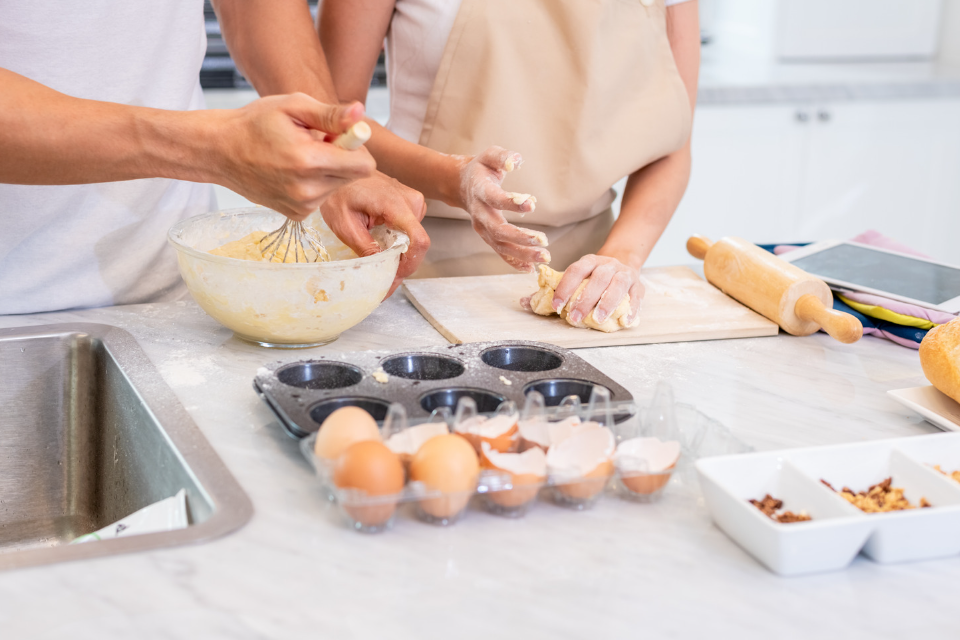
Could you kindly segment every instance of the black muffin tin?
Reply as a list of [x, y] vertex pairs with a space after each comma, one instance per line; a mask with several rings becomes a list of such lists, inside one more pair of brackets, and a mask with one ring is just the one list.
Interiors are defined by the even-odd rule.
[[[403, 404], [411, 423], [424, 422], [436, 408], [448, 407], [453, 411], [462, 396], [472, 396], [480, 413], [494, 412], [502, 402], [513, 399], [522, 409], [526, 392], [536, 389], [544, 396], [547, 406], [558, 406], [566, 396], [576, 395], [586, 404], [595, 384], [608, 389], [619, 421], [632, 415], [632, 396], [626, 389], [570, 351], [552, 345], [529, 341], [512, 341], [459, 344], [400, 351], [365, 351], [294, 362], [279, 362], [261, 369], [253, 382], [255, 390], [274, 413], [289, 435], [299, 439], [314, 433], [330, 413], [343, 406], [358, 406], [380, 421], [386, 417], [390, 403]], [[390, 376], [387, 384], [377, 382], [371, 374], [380, 367]]]

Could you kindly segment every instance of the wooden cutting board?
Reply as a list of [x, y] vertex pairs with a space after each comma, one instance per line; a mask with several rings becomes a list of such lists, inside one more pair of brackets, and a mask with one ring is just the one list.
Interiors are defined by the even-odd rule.
[[778, 334], [778, 325], [740, 304], [703, 280], [687, 267], [664, 267], [643, 270], [641, 278], [646, 288], [639, 326], [610, 334], [588, 329], [573, 328], [558, 316], [544, 317], [522, 309], [518, 300], [538, 290], [535, 274], [419, 279], [408, 279], [404, 285], [406, 296], [420, 312], [445, 338], [454, 343], [501, 340], [536, 340], [568, 348], [609, 346], [768, 336]]

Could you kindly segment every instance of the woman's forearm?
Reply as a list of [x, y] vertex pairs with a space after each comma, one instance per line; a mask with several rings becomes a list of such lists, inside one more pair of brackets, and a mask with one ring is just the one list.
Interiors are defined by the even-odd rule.
[[[646, 261], [680, 203], [689, 181], [691, 166], [691, 144], [689, 139], [681, 149], [639, 170], [629, 177], [622, 201], [620, 215], [599, 254], [617, 258], [625, 264], [639, 270]], [[700, 40], [698, 0], [692, 0], [668, 7], [666, 16], [668, 37], [676, 66], [687, 93], [691, 111], [695, 110], [700, 61]]]
[[625, 264], [639, 270], [643, 265], [671, 219], [683, 196], [689, 179], [691, 162], [689, 141], [682, 149], [646, 166], [629, 177], [623, 196], [620, 213], [606, 241], [598, 254], [616, 258]]
[[[366, 101], [370, 80], [395, 8], [395, 0], [324, 0], [318, 30], [337, 94], [341, 101]], [[427, 198], [442, 201], [452, 206], [463, 206], [460, 195], [460, 171], [464, 163], [462, 159], [446, 155], [405, 140], [383, 127], [368, 119], [374, 134], [365, 145], [377, 161], [379, 170], [421, 193]]]
[[374, 134], [366, 145], [378, 164], [378, 170], [421, 192], [425, 198], [439, 200], [451, 206], [463, 207], [460, 185], [461, 169], [470, 158], [447, 155], [405, 140], [387, 129], [368, 119]]

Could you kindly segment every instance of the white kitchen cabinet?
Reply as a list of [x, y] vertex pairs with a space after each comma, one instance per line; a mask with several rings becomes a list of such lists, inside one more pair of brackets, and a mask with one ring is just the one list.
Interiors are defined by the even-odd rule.
[[693, 141], [694, 164], [689, 188], [673, 220], [650, 258], [650, 266], [688, 261], [684, 248], [685, 239], [694, 232], [714, 238], [736, 234], [758, 243], [846, 239], [871, 228], [941, 260], [960, 264], [960, 99], [854, 102], [811, 105], [708, 106], [698, 109]]
[[819, 107], [809, 132], [797, 231], [797, 239], [849, 238], [867, 229], [874, 229], [907, 245], [944, 261], [960, 262], [960, 101], [939, 101], [825, 105]]
[[757, 242], [777, 242], [793, 238], [800, 192], [806, 130], [796, 123], [797, 109], [787, 106], [737, 106], [698, 108], [693, 127], [693, 165], [690, 184], [680, 206], [650, 257], [649, 265], [677, 264], [691, 261], [684, 248], [687, 237], [696, 233], [715, 239], [729, 235], [741, 236]]

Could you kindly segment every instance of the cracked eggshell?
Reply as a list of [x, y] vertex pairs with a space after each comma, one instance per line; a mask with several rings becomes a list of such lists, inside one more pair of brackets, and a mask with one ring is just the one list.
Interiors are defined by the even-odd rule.
[[499, 471], [510, 475], [513, 489], [502, 491], [494, 491], [489, 494], [490, 500], [502, 506], [510, 508], [518, 507], [535, 498], [546, 478], [546, 454], [537, 446], [520, 453], [503, 453], [497, 451], [484, 441], [481, 446], [481, 468]]
[[609, 428], [589, 425], [597, 423], [584, 423], [570, 437], [551, 447], [546, 456], [548, 472], [564, 480], [570, 479], [573, 481], [557, 483], [557, 489], [569, 498], [586, 500], [593, 497], [602, 491], [614, 470], [612, 458], [615, 451], [615, 439]]
[[680, 455], [680, 444], [676, 441], [663, 441], [653, 437], [648, 438], [634, 438], [620, 443], [613, 459], [620, 475], [620, 480], [627, 489], [639, 494], [652, 494], [662, 489], [669, 481]]
[[380, 433], [375, 420], [365, 411], [357, 407], [346, 406], [336, 410], [325, 419], [318, 432], [314, 447], [315, 454], [320, 458], [330, 461], [335, 460], [354, 443], [369, 440], [380, 441]]
[[411, 481], [420, 482], [429, 490], [441, 492], [448, 495], [420, 500], [420, 506], [423, 511], [436, 518], [449, 518], [460, 512], [467, 504], [476, 487], [479, 474], [479, 462], [476, 452], [467, 440], [456, 434], [447, 434], [434, 437], [426, 441], [414, 455], [409, 468]]
[[399, 496], [404, 486], [404, 470], [399, 458], [381, 442], [372, 440], [353, 443], [337, 460], [333, 475], [334, 483], [339, 489], [352, 489], [362, 491], [374, 499], [361, 499], [343, 502], [343, 509], [355, 520], [367, 526], [377, 526], [385, 523], [393, 516]]
[[398, 455], [405, 468], [408, 468], [413, 456], [426, 442], [434, 437], [450, 434], [445, 423], [426, 423], [410, 427], [392, 435], [385, 443], [394, 453]]
[[[570, 436], [576, 427], [581, 426], [581, 420], [576, 416], [571, 416], [557, 422], [549, 422], [540, 418], [534, 418], [523, 421], [518, 424], [519, 448], [522, 452], [535, 446], [547, 452], [551, 445], [556, 444]], [[594, 423], [589, 423], [598, 426]]]
[[494, 449], [501, 452], [508, 452], [515, 451], [519, 443], [518, 438], [518, 419], [516, 415], [496, 415], [490, 418], [483, 416], [475, 416], [455, 426], [456, 433], [464, 438], [473, 445], [478, 455], [481, 450], [481, 444], [486, 441]]

